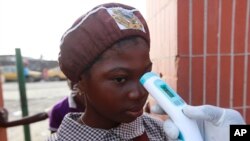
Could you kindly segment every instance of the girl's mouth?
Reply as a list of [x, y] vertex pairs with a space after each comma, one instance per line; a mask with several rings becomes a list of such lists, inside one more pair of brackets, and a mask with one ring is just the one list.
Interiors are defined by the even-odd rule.
[[126, 111], [127, 114], [133, 117], [138, 117], [143, 114], [143, 108], [139, 108], [141, 109], [133, 109]]

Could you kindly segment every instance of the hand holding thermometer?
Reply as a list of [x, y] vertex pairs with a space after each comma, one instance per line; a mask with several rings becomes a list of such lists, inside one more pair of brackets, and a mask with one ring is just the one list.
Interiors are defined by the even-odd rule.
[[182, 141], [201, 141], [203, 140], [198, 127], [196, 121], [193, 120], [185, 116], [182, 111], [183, 107], [187, 106], [186, 102], [172, 89], [162, 80], [159, 76], [152, 72], [148, 72], [143, 75], [140, 80], [141, 83], [149, 93], [158, 103], [162, 108], [169, 116], [173, 121], [179, 129], [180, 133], [178, 139]]

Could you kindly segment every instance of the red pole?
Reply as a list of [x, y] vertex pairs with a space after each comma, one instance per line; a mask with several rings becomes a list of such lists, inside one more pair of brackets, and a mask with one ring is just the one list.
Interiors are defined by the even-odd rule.
[[[2, 84], [2, 76], [0, 71], [0, 107], [3, 107], [4, 105], [3, 97]], [[0, 126], [0, 140], [3, 141], [7, 141], [7, 135], [6, 128], [1, 128]]]

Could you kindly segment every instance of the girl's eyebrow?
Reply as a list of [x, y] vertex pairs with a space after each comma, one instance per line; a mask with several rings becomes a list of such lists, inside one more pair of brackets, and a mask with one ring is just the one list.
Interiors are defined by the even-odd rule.
[[[114, 68], [108, 71], [107, 73], [117, 72], [120, 71], [127, 72], [128, 73], [132, 71], [133, 70], [123, 67], [117, 67], [115, 68]], [[151, 62], [145, 67], [144, 71], [146, 71], [150, 68], [152, 67], [152, 62]]]
[[127, 72], [127, 73], [131, 71], [130, 69], [122, 67], [117, 67], [115, 68], [114, 68], [108, 71], [108, 73], [116, 72], [121, 71]]

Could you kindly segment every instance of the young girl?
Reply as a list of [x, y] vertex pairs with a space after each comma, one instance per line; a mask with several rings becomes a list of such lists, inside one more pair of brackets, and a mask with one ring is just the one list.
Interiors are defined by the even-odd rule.
[[95, 141], [100, 140], [140, 140], [140, 138], [154, 140], [167, 140], [166, 136], [160, 121], [154, 120], [147, 115], [143, 115], [143, 108], [148, 96], [147, 92], [139, 82], [139, 78], [145, 73], [151, 71], [152, 63], [149, 56], [150, 44], [149, 31], [146, 22], [139, 11], [129, 6], [111, 3], [98, 6], [77, 20], [73, 25], [63, 36], [61, 42], [59, 60], [59, 64], [62, 70], [71, 81], [77, 82], [82, 95], [84, 95], [86, 103], [86, 109], [85, 113], [74, 113], [66, 115], [56, 134], [50, 138], [54, 137], [58, 140], [91, 140]]
[[143, 108], [148, 96], [147, 92], [139, 82], [140, 77], [145, 73], [151, 71], [152, 65], [149, 54], [150, 48], [150, 40], [149, 31], [146, 22], [138, 10], [126, 5], [115, 3], [108, 3], [96, 7], [78, 19], [71, 28], [66, 31], [61, 40], [59, 59], [59, 65], [66, 76], [73, 82], [77, 83], [80, 90], [80, 95], [84, 96], [86, 108], [84, 113], [70, 113], [65, 116], [57, 132], [48, 138], [51, 141], [83, 141], [87, 140], [96, 141], [148, 141], [166, 141], [172, 130], [163, 130], [163, 122], [150, 117], [149, 115], [143, 113]]

